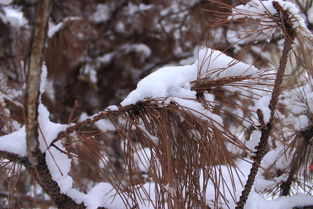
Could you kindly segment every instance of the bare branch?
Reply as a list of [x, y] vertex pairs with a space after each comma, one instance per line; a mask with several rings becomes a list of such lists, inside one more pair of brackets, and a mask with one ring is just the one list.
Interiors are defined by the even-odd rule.
[[39, 0], [37, 7], [37, 16], [35, 22], [33, 34], [32, 41], [31, 53], [28, 68], [27, 84], [26, 93], [26, 130], [27, 152], [28, 158], [32, 165], [33, 166], [37, 165], [36, 155], [39, 151], [38, 132], [38, 127], [37, 114], [39, 93], [41, 69], [43, 54], [45, 40], [49, 14], [50, 6], [50, 0]]

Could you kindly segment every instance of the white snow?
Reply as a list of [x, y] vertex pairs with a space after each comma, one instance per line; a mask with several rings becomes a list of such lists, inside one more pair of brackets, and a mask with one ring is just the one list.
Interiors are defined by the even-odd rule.
[[96, 84], [98, 80], [97, 77], [97, 72], [95, 68], [95, 66], [93, 66], [93, 64], [88, 63], [86, 64], [85, 65], [81, 67], [80, 72], [83, 75], [87, 76], [87, 80], [92, 83], [95, 84]]
[[[112, 131], [116, 130], [116, 129], [114, 125], [110, 120], [106, 119], [102, 119], [97, 121], [96, 120], [95, 124], [97, 128], [103, 132]], [[83, 121], [90, 118], [91, 120], [91, 118], [96, 116], [98, 114], [91, 116], [90, 117], [87, 113], [83, 112], [80, 116], [79, 118], [79, 122]]]
[[53, 23], [49, 22], [48, 37], [51, 38], [63, 27], [64, 23], [69, 22], [67, 21], [71, 21], [80, 20], [82, 18], [78, 17], [72, 16], [74, 17], [68, 17], [64, 18], [64, 20], [55, 25]]
[[279, 170], [285, 170], [289, 166], [291, 161], [290, 157], [287, 156], [284, 153], [285, 149], [284, 145], [278, 143], [277, 148], [273, 149], [266, 153], [264, 157], [261, 162], [261, 167], [256, 177], [255, 184], [255, 190], [259, 192], [261, 192], [267, 189], [273, 188], [279, 184], [287, 178], [287, 175], [285, 174], [271, 178], [265, 178], [264, 175], [265, 169], [270, 170], [267, 172], [271, 172], [275, 173]]
[[73, 199], [76, 203], [80, 204], [81, 203], [85, 200], [87, 199], [87, 195], [86, 194], [81, 192], [76, 189], [72, 188], [72, 189], [67, 190], [66, 194]]
[[148, 148], [144, 148], [139, 150], [134, 153], [134, 160], [138, 167], [140, 171], [147, 173], [150, 166], [151, 152], [152, 151]]
[[107, 107], [106, 110], [107, 111], [118, 111], [119, 108], [115, 105], [111, 105]]
[[152, 9], [154, 6], [152, 5], [148, 5], [141, 3], [138, 7], [140, 11], [144, 11]]
[[120, 21], [118, 21], [115, 26], [115, 30], [120, 33], [125, 33], [126, 32], [124, 23]]
[[[271, 98], [271, 96], [267, 95], [262, 97], [256, 102], [256, 103], [253, 109], [256, 113], [257, 109], [260, 109], [262, 111], [264, 119], [265, 124], [269, 122], [270, 116], [271, 110], [270, 112], [269, 105]], [[254, 117], [258, 118], [257, 116]]]
[[44, 64], [43, 63], [40, 79], [40, 94], [43, 94], [45, 90], [47, 83], [47, 73], [48, 75], [47, 66]]
[[97, 61], [104, 64], [109, 63], [112, 59], [114, 57], [115, 53], [106, 53], [108, 54], [104, 54], [103, 56], [97, 58]]
[[254, 130], [256, 131], [253, 131], [251, 135], [249, 140], [246, 143], [247, 148], [249, 148], [252, 152], [256, 152], [256, 151], [255, 147], [259, 144], [261, 135], [261, 132], [258, 130]]
[[200, 71], [201, 77], [207, 77], [211, 79], [216, 79], [228, 77], [239, 76], [249, 76], [255, 74], [258, 70], [252, 65], [247, 64], [234, 59], [217, 50], [213, 50], [208, 48], [207, 49], [203, 48], [205, 49], [200, 50], [199, 54], [198, 63], [198, 67]]
[[18, 28], [22, 26], [27, 24], [28, 23], [26, 19], [24, 17], [23, 12], [18, 9], [10, 7], [3, 7], [4, 14], [2, 13], [0, 13], [0, 17], [4, 23], [9, 24], [14, 27]]
[[312, 23], [313, 23], [313, 6], [310, 8], [309, 9], [307, 13], [308, 14], [308, 18], [307, 16], [309, 22]]
[[98, 4], [95, 12], [90, 18], [93, 22], [98, 23], [107, 21], [110, 17], [110, 7], [108, 5], [104, 4], [99, 4], [99, 6]]
[[[214, 123], [219, 128], [220, 124], [223, 124], [223, 119], [218, 115], [211, 112], [213, 111], [205, 109], [202, 104], [194, 100], [178, 98], [173, 98], [172, 101], [174, 101], [183, 107], [183, 108], [188, 109], [196, 116], [200, 119], [206, 120], [209, 118], [210, 118], [210, 122]], [[208, 98], [208, 93], [207, 96]]]
[[[210, 179], [208, 183], [206, 190], [205, 188], [207, 201], [209, 204], [209, 206], [213, 206], [218, 201], [223, 208], [235, 208], [235, 203], [233, 200], [234, 198], [238, 200], [240, 196], [243, 189], [242, 184], [245, 184], [251, 167], [251, 162], [249, 159], [245, 159], [236, 162], [237, 172], [236, 168], [228, 166], [222, 165], [213, 170], [214, 173], [210, 175], [217, 175], [217, 176], [221, 175], [221, 181], [230, 182], [234, 182], [226, 185], [228, 186], [227, 190], [224, 183], [220, 183], [217, 190], [214, 190], [214, 182]], [[217, 200], [215, 198], [216, 196], [216, 192], [221, 192], [225, 197], [225, 199], [221, 198]], [[202, 177], [203, 179], [203, 173], [200, 177], [200, 182], [203, 182]], [[225, 201], [226, 198], [226, 203]]]
[[115, 127], [110, 120], [106, 119], [101, 119], [103, 120], [99, 120], [95, 122], [95, 124], [99, 130], [101, 130], [103, 132], [109, 131], [113, 131], [117, 129]]
[[102, 203], [102, 202], [105, 198], [107, 194], [103, 191], [106, 189], [107, 184], [105, 183], [99, 183], [88, 192], [87, 197], [85, 203], [88, 209], [97, 209]]
[[191, 90], [191, 82], [197, 79], [198, 73], [199, 73], [201, 77], [206, 77], [212, 79], [216, 79], [234, 76], [246, 76], [255, 74], [257, 70], [254, 66], [240, 62], [226, 55], [219, 51], [208, 48], [202, 48], [199, 52], [197, 60], [192, 65], [188, 65], [175, 67], [164, 67], [154, 72], [143, 79], [137, 84], [137, 88], [128, 95], [121, 103], [122, 106], [133, 104], [141, 100], [148, 98], [173, 97], [192, 99], [196, 99], [196, 92]]
[[5, 151], [11, 153], [16, 154], [21, 157], [25, 157], [27, 155], [26, 150], [26, 135], [25, 126], [23, 126], [23, 127], [14, 132], [11, 133], [7, 135], [1, 136], [0, 137], [0, 149], [1, 151]]
[[61, 22], [55, 25], [51, 25], [50, 27], [51, 22], [49, 25], [48, 36], [50, 38], [54, 36], [62, 27], [64, 24], [64, 22]]
[[[58, 184], [62, 193], [67, 193], [65, 192], [72, 188], [72, 184], [73, 182], [72, 178], [68, 175], [71, 165], [71, 161], [66, 154], [62, 153], [54, 147], [47, 148], [51, 143], [57, 136], [59, 132], [64, 131], [67, 127], [67, 125], [51, 122], [49, 118], [50, 114], [47, 109], [43, 104], [40, 104], [38, 110], [39, 113], [38, 120], [40, 128], [39, 135], [39, 146], [41, 151], [46, 153], [46, 161], [51, 174], [53, 180], [55, 180]], [[65, 151], [65, 149], [59, 140], [55, 145], [62, 150]]]
[[147, 5], [142, 3], [138, 5], [134, 4], [130, 2], [130, 4], [129, 2], [126, 8], [125, 6], [125, 13], [126, 11], [128, 15], [131, 16], [135, 15], [136, 13], [149, 11], [151, 9], [155, 6], [153, 5]]
[[162, 68], [155, 72], [149, 75], [137, 84], [137, 89], [131, 92], [120, 104], [124, 106], [135, 103], [146, 98], [170, 97], [171, 96], [178, 97], [191, 98], [195, 98], [196, 92], [190, 91], [190, 81], [195, 80], [196, 78], [196, 67], [197, 66], [193, 65], [186, 66], [174, 67], [166, 67]]
[[310, 121], [307, 115], [301, 115], [297, 118], [299, 119], [294, 121], [295, 122], [294, 125], [295, 130], [300, 130], [304, 129], [310, 125]]
[[95, 209], [100, 206], [101, 206], [112, 209], [114, 208], [118, 208], [123, 209], [121, 208], [126, 208], [121, 198], [116, 193], [116, 191], [112, 185], [108, 183], [99, 183], [93, 187], [88, 193], [84, 202], [87, 207], [87, 209]]
[[133, 52], [137, 53], [141, 55], [140, 58], [143, 62], [143, 60], [151, 55], [151, 49], [146, 45], [142, 43], [138, 43], [140, 44], [126, 44], [122, 46], [124, 47], [120, 48], [127, 53], [132, 52]]
[[8, 5], [12, 3], [13, 0], [0, 0], [0, 4], [4, 5]]
[[301, 206], [312, 205], [313, 203], [313, 197], [310, 195], [306, 195], [300, 194], [289, 197], [280, 197], [274, 200], [268, 200], [264, 199], [261, 195], [255, 192], [252, 192], [249, 196], [247, 203], [244, 208], [247, 209], [291, 209], [295, 206]]
[[51, 143], [57, 136], [59, 132], [64, 131], [68, 126], [68, 125], [57, 123], [50, 121], [49, 116], [50, 114], [46, 107], [42, 104], [39, 104], [38, 111], [39, 115], [38, 116], [38, 120], [40, 128], [40, 132], [44, 133], [42, 134], [44, 135], [38, 134], [41, 136], [39, 137], [40, 149], [43, 153], [44, 152], [48, 149], [47, 148]]

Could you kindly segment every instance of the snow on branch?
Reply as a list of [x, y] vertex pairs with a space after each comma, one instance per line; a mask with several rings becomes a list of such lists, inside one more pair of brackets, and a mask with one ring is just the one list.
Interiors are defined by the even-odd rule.
[[[266, 200], [255, 191], [264, 188], [262, 183], [272, 183], [273, 187], [283, 181], [285, 176], [278, 176], [274, 183], [260, 175], [266, 171], [258, 172], [260, 165], [270, 167], [269, 162], [282, 153], [284, 149], [282, 143], [276, 146], [274, 151], [267, 153], [267, 146], [270, 139], [279, 98], [288, 57], [294, 38], [294, 32], [305, 25], [292, 3], [280, 0], [274, 1], [260, 1], [252, 0], [246, 4], [235, 7], [229, 19], [235, 20], [249, 18], [260, 21], [261, 31], [271, 37], [274, 31], [279, 28], [285, 36], [285, 43], [273, 90], [270, 84], [264, 84], [268, 89], [264, 90], [262, 86], [265, 79], [262, 74], [262, 70], [258, 69], [252, 64], [248, 64], [228, 56], [220, 51], [204, 47], [197, 52], [194, 64], [182, 66], [167, 66], [155, 71], [140, 81], [135, 89], [117, 106], [112, 106], [79, 122], [71, 124], [63, 124], [52, 122], [47, 108], [42, 104], [41, 97], [46, 83], [47, 69], [43, 65], [40, 80], [36, 80], [35, 90], [29, 90], [28, 94], [36, 92], [28, 102], [32, 109], [28, 111], [28, 126], [32, 123], [33, 130], [28, 130], [27, 135], [24, 126], [16, 131], [0, 137], [0, 156], [26, 164], [25, 159], [36, 169], [36, 174], [43, 189], [60, 208], [81, 208], [96, 209], [100, 207], [117, 208], [133, 207], [146, 208], [154, 208], [161, 202], [165, 208], [197, 208], [199, 203], [209, 207], [234, 208], [243, 190], [242, 200], [237, 208], [257, 208], [266, 208], [267, 203], [279, 208], [311, 203], [312, 197], [298, 195], [290, 198], [282, 197], [272, 201]], [[77, 156], [67, 147], [79, 142], [78, 130], [91, 125], [100, 126], [104, 135], [108, 130], [117, 132], [123, 143], [123, 159], [126, 163], [122, 167], [122, 180], [116, 173], [113, 179], [107, 177], [105, 182], [94, 182], [83, 192], [75, 188], [74, 179], [70, 172]], [[242, 130], [237, 127], [228, 129], [226, 125], [230, 114], [240, 120], [244, 127], [251, 124], [252, 132], [247, 138], [252, 140], [246, 146], [243, 142]], [[150, 49], [142, 45], [131, 45], [130, 50], [140, 51], [150, 56]], [[105, 162], [105, 154], [97, 150], [92, 150], [92, 155], [100, 155]], [[280, 159], [280, 167], [287, 169], [289, 161]], [[29, 131], [38, 133], [33, 141], [29, 140]], [[40, 59], [35, 59], [33, 64], [36, 69], [40, 63]], [[250, 98], [249, 102], [240, 101], [241, 97]], [[29, 155], [28, 150], [30, 146], [32, 152], [39, 151]], [[255, 156], [247, 152], [257, 150]], [[247, 180], [247, 189], [241, 185]], [[39, 78], [38, 69], [33, 77]], [[251, 175], [247, 176], [252, 165]], [[94, 165], [99, 162], [87, 162]], [[31, 157], [38, 157], [33, 162]], [[72, 143], [70, 137], [75, 138]], [[259, 147], [254, 146], [259, 142]], [[35, 142], [34, 146], [29, 142]], [[30, 79], [28, 85], [32, 84]], [[236, 95], [235, 100], [232, 95]], [[258, 180], [253, 179], [257, 176]]]
[[199, 52], [197, 59], [194, 64], [190, 65], [175, 67], [165, 67], [158, 70], [143, 79], [137, 84], [137, 88], [128, 95], [121, 103], [122, 106], [130, 105], [142, 100], [150, 98], [175, 97], [189, 99], [196, 99], [196, 91], [193, 91], [191, 83], [199, 78], [206, 78], [212, 80], [217, 80], [222, 78], [235, 77], [243, 77], [252, 75], [257, 73], [257, 69], [252, 65], [246, 64], [230, 57], [219, 51], [208, 48], [202, 48]]
[[[162, 160], [163, 156], [167, 155], [172, 156], [174, 162], [176, 157], [193, 160], [193, 163], [186, 162], [183, 167], [200, 167], [201, 163], [218, 166], [219, 162], [227, 163], [227, 167], [233, 164], [232, 159], [233, 153], [228, 150], [228, 145], [231, 144], [241, 149], [245, 149], [245, 146], [223, 127], [223, 119], [213, 112], [214, 104], [214, 95], [203, 89], [201, 93], [204, 94], [205, 102], [197, 97], [197, 88], [194, 83], [202, 78], [202, 84], [213, 88], [223, 81], [227, 83], [235, 83], [239, 81], [253, 79], [260, 75], [255, 67], [232, 58], [219, 51], [208, 48], [202, 48], [197, 56], [194, 64], [185, 66], [171, 67], [164, 67], [151, 74], [138, 83], [137, 89], [130, 93], [122, 103], [122, 106], [112, 106], [80, 122], [70, 125], [54, 139], [48, 138], [49, 151], [57, 147], [63, 149], [61, 142], [63, 138], [83, 127], [94, 124], [103, 119], [119, 118], [124, 123], [114, 125], [118, 132], [125, 137], [125, 146], [130, 147], [135, 146], [129, 137], [134, 132], [138, 140], [148, 148], [138, 150], [138, 155], [146, 155], [147, 150], [154, 158]], [[57, 177], [51, 177], [65, 190], [60, 190], [79, 202], [83, 202], [90, 208], [101, 206], [111, 207], [117, 203], [115, 197], [109, 205], [99, 198], [103, 196], [94, 196], [95, 191], [99, 193], [108, 193], [110, 184], [97, 184], [87, 195], [79, 192], [71, 187], [71, 178], [66, 177], [69, 173], [65, 171], [62, 178], [65, 182]], [[189, 182], [193, 177], [188, 174], [182, 178], [178, 186], [171, 180], [173, 175], [178, 175], [169, 170], [159, 171], [160, 167], [156, 165], [154, 173], [162, 172], [168, 184], [169, 190], [179, 187], [189, 187], [183, 182]], [[62, 167], [66, 160], [60, 160], [58, 150], [54, 150], [52, 155], [57, 163], [48, 161], [48, 165], [51, 172], [60, 176], [57, 166], [52, 167], [53, 163]], [[121, 188], [110, 189], [112, 196], [125, 188], [118, 182], [111, 182]], [[221, 171], [214, 174], [202, 174], [204, 179], [214, 181], [213, 175], [222, 175]], [[133, 161], [131, 150], [124, 150], [130, 161]], [[177, 151], [171, 154], [168, 150], [158, 146], [168, 146]], [[128, 194], [124, 202], [134, 201], [136, 205], [136, 200], [127, 199], [133, 195]], [[181, 149], [194, 150], [193, 152], [176, 152]], [[160, 176], [155, 176], [154, 182], [160, 182]], [[210, 191], [217, 194], [217, 200], [220, 198], [217, 191]], [[194, 189], [200, 194], [199, 188]], [[183, 195], [191, 195], [194, 193], [187, 193]], [[150, 187], [144, 184], [143, 188]], [[171, 124], [170, 130], [167, 125]], [[225, 167], [224, 173], [228, 172]], [[175, 163], [170, 165], [176, 167]], [[212, 153], [216, 153], [213, 158]], [[148, 203], [143, 203], [142, 207]]]
[[[234, 21], [238, 20], [242, 20], [252, 19], [260, 22], [256, 25], [261, 28], [253, 32], [260, 32], [264, 34], [267, 38], [268, 42], [270, 41], [277, 31], [277, 30], [281, 30], [283, 32], [285, 25], [286, 24], [290, 25], [291, 28], [303, 36], [309, 36], [313, 37], [309, 29], [307, 28], [305, 20], [301, 16], [299, 8], [293, 3], [288, 1], [280, 0], [267, 0], [263, 1], [257, 0], [252, 0], [244, 4], [232, 8], [232, 14], [227, 19]], [[288, 17], [283, 17], [283, 13], [280, 12], [284, 10], [284, 14]], [[279, 6], [282, 9], [278, 9]]]

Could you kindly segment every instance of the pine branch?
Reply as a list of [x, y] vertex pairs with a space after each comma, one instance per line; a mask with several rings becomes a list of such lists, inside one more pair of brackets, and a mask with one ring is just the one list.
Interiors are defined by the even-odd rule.
[[295, 176], [297, 173], [300, 167], [307, 162], [307, 155], [311, 153], [309, 147], [311, 146], [313, 134], [313, 127], [311, 126], [306, 129], [300, 132], [300, 136], [296, 138], [297, 144], [292, 147], [296, 147], [294, 152], [292, 162], [291, 160], [291, 165], [287, 179], [282, 183], [280, 187], [282, 196], [286, 196], [290, 194], [291, 185], [294, 180]]
[[[279, 4], [279, 3], [274, 1], [273, 6], [277, 11], [280, 14], [282, 30], [285, 36], [284, 49], [283, 47], [282, 55], [280, 59], [279, 67], [277, 72], [274, 86], [269, 106], [270, 112], [270, 117], [269, 121], [266, 125], [261, 127], [261, 135], [259, 144], [256, 148], [257, 150], [252, 167], [245, 186], [240, 198], [239, 202], [237, 204], [236, 209], [243, 209], [247, 199], [251, 191], [252, 186], [255, 180], [256, 175], [260, 166], [261, 161], [265, 155], [269, 137], [272, 129], [274, 119], [278, 101], [279, 100], [279, 96], [281, 92], [281, 88], [287, 63], [289, 54], [292, 49], [292, 44], [296, 34], [295, 28], [294, 30], [288, 12], [283, 9]], [[259, 112], [259, 120], [263, 121], [261, 114]]]
[[49, 146], [49, 147], [53, 146], [54, 143], [60, 140], [65, 137], [69, 134], [74, 132], [80, 128], [83, 127], [94, 124], [96, 121], [107, 118], [120, 113], [132, 110], [132, 108], [136, 108], [136, 105], [127, 105], [129, 106], [121, 107], [117, 110], [113, 111], [109, 110], [107, 110], [100, 112], [85, 120], [80, 122], [78, 122], [70, 126], [64, 131], [60, 132], [57, 137], [53, 140]]
[[31, 167], [30, 163], [26, 157], [21, 157], [15, 154], [4, 151], [0, 151], [0, 157], [8, 160], [12, 162], [18, 163], [24, 165], [26, 169]]
[[39, 182], [40, 185], [43, 189], [45, 193], [47, 193], [57, 206], [60, 209], [70, 209], [68, 208], [75, 209], [83, 209], [87, 208], [82, 204], [84, 203], [78, 204], [76, 202], [66, 195], [61, 193], [60, 189], [57, 183], [53, 180], [46, 163], [45, 156], [45, 154], [41, 153], [37, 157], [37, 165], [33, 172], [35, 173], [33, 173]]

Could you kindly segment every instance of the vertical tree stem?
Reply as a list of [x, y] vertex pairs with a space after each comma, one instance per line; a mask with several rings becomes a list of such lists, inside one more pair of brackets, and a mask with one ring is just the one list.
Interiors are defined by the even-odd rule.
[[38, 100], [39, 96], [40, 80], [42, 60], [48, 22], [50, 6], [50, 0], [38, 0], [36, 11], [36, 17], [33, 32], [31, 50], [30, 59], [28, 65], [28, 70], [26, 88], [26, 130], [27, 152], [27, 156], [33, 167], [37, 165], [37, 159], [36, 155], [39, 151], [38, 132], [38, 126], [39, 126], [37, 118], [38, 114]]
[[265, 126], [261, 127], [261, 135], [259, 144], [256, 148], [257, 150], [252, 167], [243, 191], [241, 195], [240, 199], [237, 204], [236, 209], [243, 209], [244, 206], [249, 195], [261, 162], [266, 152], [269, 137], [272, 129], [275, 112], [278, 102], [279, 96], [281, 92], [281, 87], [283, 80], [284, 74], [288, 59], [289, 53], [292, 49], [292, 44], [295, 37], [296, 33], [292, 26], [292, 23], [289, 17], [288, 12], [283, 10], [279, 3], [274, 1], [273, 6], [279, 14], [281, 19], [282, 30], [285, 36], [284, 49], [283, 47], [282, 55], [280, 59], [279, 67], [277, 71], [275, 82], [269, 106], [270, 112], [270, 117], [269, 121]]
[[45, 153], [41, 153], [39, 148], [38, 133], [39, 124], [38, 121], [38, 107], [39, 101], [41, 69], [42, 65], [43, 55], [50, 8], [50, 0], [38, 0], [36, 10], [36, 16], [32, 39], [31, 51], [28, 69], [26, 93], [26, 128], [27, 156], [32, 168], [29, 169], [37, 179], [43, 190], [43, 191], [47, 193], [57, 206], [58, 208], [63, 209], [71, 208], [72, 209], [83, 209], [87, 208], [82, 204], [77, 204], [73, 199], [66, 195], [61, 193], [59, 186], [53, 179], [47, 166], [45, 157]]
[[236, 209], [243, 209], [253, 184], [259, 167], [262, 159], [265, 155], [269, 137], [271, 132], [275, 111], [277, 107], [278, 100], [281, 90], [281, 85], [283, 80], [284, 72], [286, 67], [289, 51], [290, 53], [292, 42], [285, 39], [283, 54], [280, 60], [280, 65], [277, 73], [272, 95], [269, 106], [271, 113], [269, 121], [265, 126], [261, 128], [261, 136], [260, 140], [252, 167], [243, 191], [239, 201], [237, 205]]

